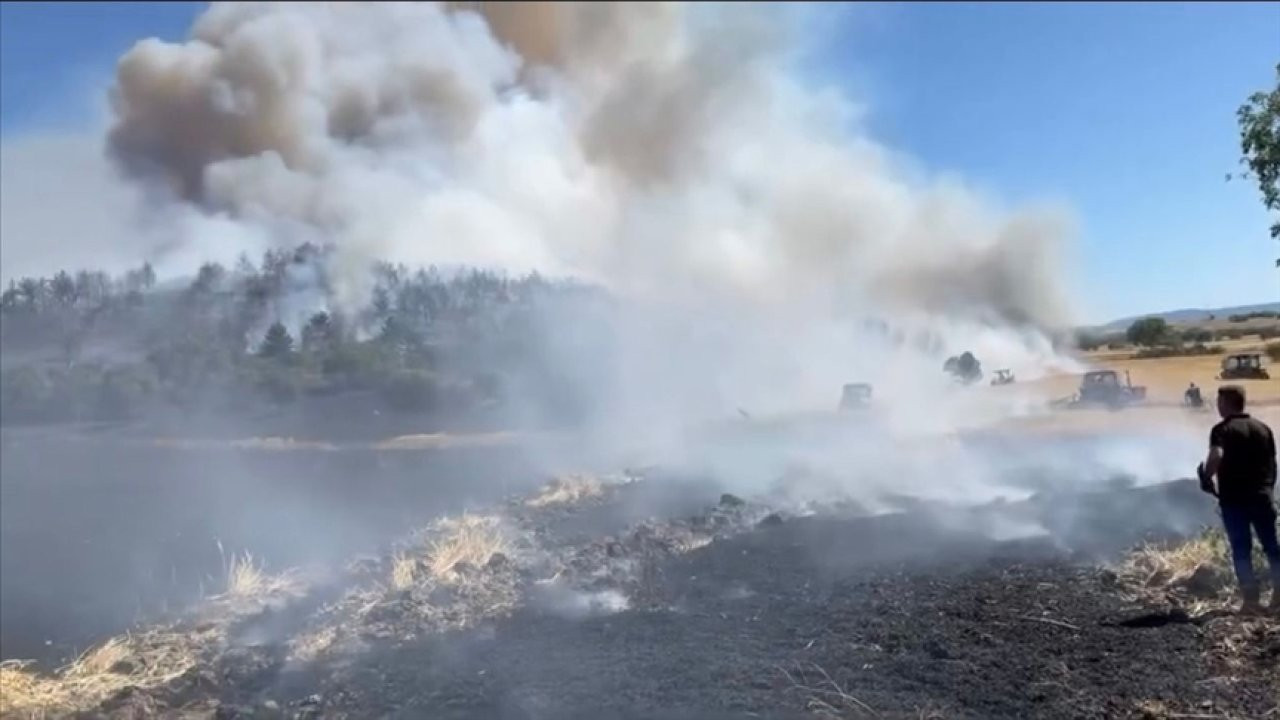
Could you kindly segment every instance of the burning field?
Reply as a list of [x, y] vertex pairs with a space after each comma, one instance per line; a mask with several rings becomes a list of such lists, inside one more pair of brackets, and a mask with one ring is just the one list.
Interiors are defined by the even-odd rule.
[[[1057, 204], [1009, 208], [946, 172], [935, 173], [870, 135], [864, 103], [804, 72], [849, 8], [754, 3], [215, 3], [201, 10], [183, 39], [143, 38], [117, 60], [105, 126], [72, 142], [6, 142], [3, 189], [6, 290], [1, 295], [0, 716], [7, 718], [661, 718], [676, 717], [1280, 719], [1280, 627], [1274, 618], [1233, 616], [1223, 547], [1210, 501], [1185, 476], [1202, 456], [1207, 416], [1168, 406], [1148, 415], [1119, 401], [1146, 395], [1114, 373], [1108, 410], [1055, 411], [1056, 387], [1090, 367], [1075, 345], [1076, 305], [1065, 258], [1073, 221]], [[1181, 390], [1188, 365], [1176, 367], [1159, 395]], [[84, 216], [96, 226], [70, 233], [66, 221]], [[62, 271], [66, 257], [104, 268]]]
[[[556, 718], [568, 717], [1263, 718], [1277, 712], [1280, 621], [1233, 616], [1221, 537], [1169, 533], [1171, 517], [1187, 522], [1212, 520], [1192, 482], [1048, 493], [960, 508], [929, 502], [875, 514], [851, 505], [800, 509], [720, 492], [713, 483], [651, 471], [607, 476], [563, 476], [537, 490], [465, 514], [445, 516], [406, 536], [383, 554], [357, 558], [321, 577], [270, 573], [250, 555], [230, 555], [219, 592], [166, 626], [145, 626], [103, 642], [56, 671], [9, 661], [2, 670], [4, 717], [356, 718], [361, 717]], [[996, 539], [994, 529], [1015, 522], [1045, 529], [1012, 539]]]

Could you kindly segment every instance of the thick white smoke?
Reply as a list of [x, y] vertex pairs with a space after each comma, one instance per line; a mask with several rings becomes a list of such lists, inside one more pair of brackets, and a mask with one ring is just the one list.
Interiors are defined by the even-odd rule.
[[[842, 382], [871, 381], [895, 398], [884, 418], [889, 430], [951, 431], [961, 418], [991, 419], [1025, 412], [1033, 403], [1017, 399], [996, 404], [954, 394], [940, 371], [942, 351], [975, 350], [988, 366], [1011, 367], [1025, 378], [1063, 364], [1044, 335], [1072, 319], [1059, 255], [1068, 224], [1062, 214], [1044, 208], [1007, 213], [953, 179], [931, 179], [859, 131], [854, 104], [835, 90], [810, 88], [793, 72], [791, 60], [806, 41], [779, 5], [536, 3], [319, 3], [215, 4], [198, 19], [184, 44], [145, 39], [121, 59], [111, 98], [115, 119], [107, 144], [119, 166], [153, 192], [286, 246], [313, 239], [337, 248], [328, 278], [335, 305], [351, 307], [367, 302], [371, 261], [494, 267], [576, 277], [600, 283], [621, 297], [612, 416], [632, 440], [662, 442], [685, 433], [684, 422], [746, 407], [752, 412], [833, 406]], [[931, 350], [866, 332], [868, 317], [889, 319], [896, 332], [933, 338]], [[560, 359], [566, 365], [606, 362], [587, 351]]]
[[351, 272], [338, 276], [344, 301], [359, 302], [367, 260], [491, 265], [588, 277], [625, 293], [743, 301], [766, 306], [868, 307], [995, 319], [1051, 328], [1070, 320], [1057, 257], [1063, 223], [1051, 213], [999, 214], [959, 185], [912, 177], [887, 151], [854, 131], [851, 104], [836, 93], [809, 90], [791, 76], [787, 61], [793, 43], [779, 9], [752, 5], [693, 11], [673, 4], [437, 3], [216, 4], [199, 18], [185, 44], [143, 40], [119, 62], [109, 147], [122, 166], [209, 210], [270, 228], [289, 243], [310, 231], [337, 245]]

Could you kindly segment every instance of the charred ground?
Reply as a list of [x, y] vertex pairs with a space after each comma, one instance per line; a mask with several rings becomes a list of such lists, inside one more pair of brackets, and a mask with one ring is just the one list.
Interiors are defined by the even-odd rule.
[[[666, 481], [630, 479], [572, 489], [566, 481], [535, 498], [514, 499], [473, 524], [502, 530], [511, 541], [482, 563], [458, 562], [440, 577], [425, 570], [449, 529], [439, 525], [421, 539], [423, 571], [410, 582], [392, 583], [397, 557], [413, 556], [412, 544], [395, 555], [353, 563], [344, 578], [284, 608], [239, 614], [196, 666], [175, 681], [145, 691], [125, 690], [81, 717], [351, 717], [528, 718], [601, 717], [908, 717], [912, 718], [1265, 717], [1280, 704], [1280, 635], [1274, 622], [1205, 612], [1186, 597], [1162, 593], [1098, 565], [1167, 527], [1158, 514], [1134, 514], [1136, 507], [1176, 509], [1212, 518], [1188, 483], [1112, 491], [1069, 504], [1061, 494], [971, 509], [963, 519], [941, 524], [929, 506], [869, 517], [853, 508], [800, 516], [713, 493], [714, 487], [673, 495]], [[995, 518], [1012, 515], [1064, 531], [1000, 542], [985, 532]], [[298, 639], [327, 637], [304, 658]], [[663, 516], [640, 519], [637, 507]]]

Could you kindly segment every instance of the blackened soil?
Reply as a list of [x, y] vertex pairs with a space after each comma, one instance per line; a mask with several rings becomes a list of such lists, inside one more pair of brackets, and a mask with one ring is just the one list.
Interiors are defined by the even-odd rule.
[[609, 615], [572, 619], [529, 607], [494, 623], [406, 644], [389, 642], [341, 663], [287, 670], [278, 663], [259, 661], [270, 678], [220, 685], [221, 717], [260, 716], [267, 701], [288, 717], [489, 718], [638, 718], [799, 717], [826, 701], [840, 717], [941, 718], [1144, 718], [1156, 707], [1171, 717], [1265, 718], [1280, 702], [1276, 633], [1256, 630], [1230, 662], [1222, 656], [1221, 638], [1241, 621], [1229, 618], [1198, 624], [1176, 614], [1152, 627], [1126, 627], [1126, 620], [1160, 610], [1127, 599], [1113, 574], [1092, 567], [1053, 538], [997, 542], [976, 531], [942, 527], [918, 513], [864, 518], [777, 518], [684, 554], [666, 555], [644, 593], [657, 600]]

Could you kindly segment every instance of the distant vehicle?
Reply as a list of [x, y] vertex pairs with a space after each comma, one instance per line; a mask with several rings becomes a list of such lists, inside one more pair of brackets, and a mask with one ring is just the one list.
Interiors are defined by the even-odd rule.
[[1146, 387], [1132, 385], [1129, 374], [1125, 373], [1125, 382], [1121, 384], [1118, 373], [1112, 370], [1090, 371], [1084, 375], [1076, 398], [1073, 405], [1100, 405], [1116, 408], [1144, 401], [1146, 396]]
[[1261, 353], [1242, 353], [1228, 356], [1223, 359], [1219, 379], [1227, 380], [1236, 379], [1270, 379], [1270, 375], [1263, 363], [1263, 357]]
[[843, 411], [867, 407], [870, 403], [872, 395], [872, 385], [865, 383], [853, 383], [843, 385], [842, 393], [839, 405], [839, 409]]
[[1011, 384], [1016, 382], [1015, 376], [1010, 369], [999, 369], [995, 371], [995, 376], [991, 382], [991, 386], [997, 386]]

